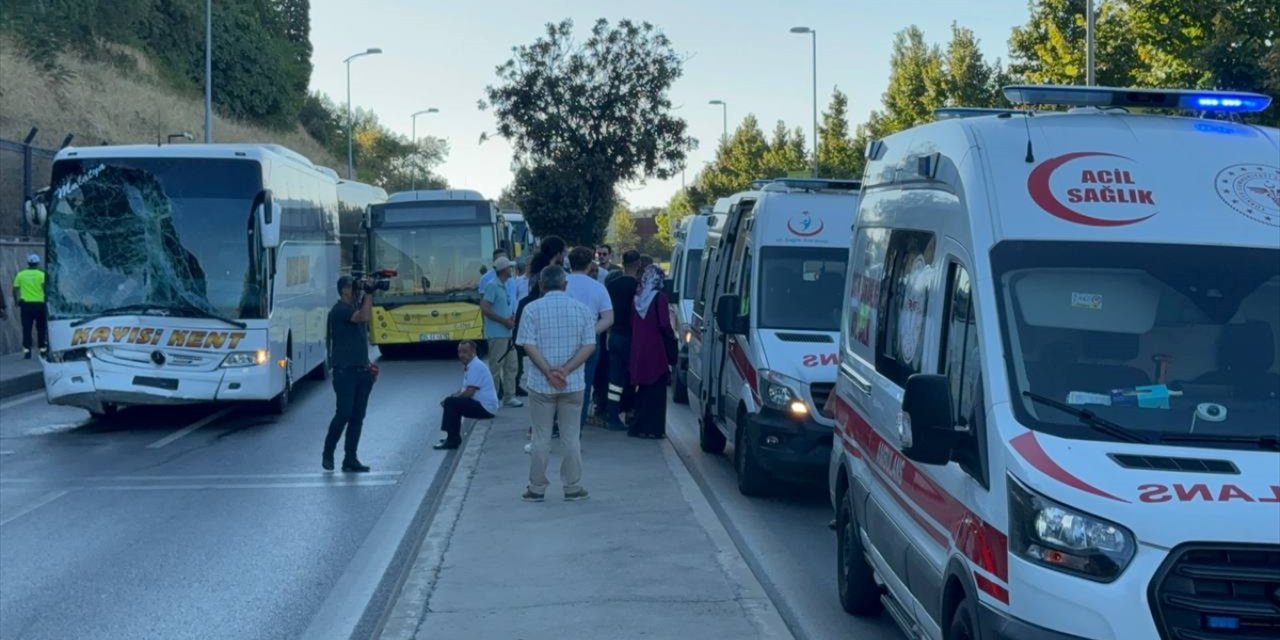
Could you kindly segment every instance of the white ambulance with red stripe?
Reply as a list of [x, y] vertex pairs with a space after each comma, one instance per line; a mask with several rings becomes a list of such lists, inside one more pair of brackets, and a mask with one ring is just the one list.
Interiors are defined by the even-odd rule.
[[[869, 143], [859, 214], [852, 238], [837, 387], [829, 406], [838, 423], [830, 468], [831, 501], [837, 512], [839, 599], [851, 614], [887, 611], [911, 638], [942, 640], [1257, 640], [1280, 637], [1280, 220], [1280, 132], [1240, 122], [1238, 113], [1264, 110], [1270, 98], [1241, 93], [1023, 86], [1004, 90], [1013, 104], [1071, 106], [1066, 112], [961, 113]], [[1139, 106], [1198, 112], [1214, 118], [1132, 113]]]
[[693, 307], [687, 378], [689, 403], [701, 421], [701, 447], [705, 452], [720, 453], [732, 442], [739, 489], [745, 495], [757, 495], [770, 489], [778, 479], [823, 483], [833, 440], [833, 420], [820, 412], [835, 384], [838, 344], [849, 236], [857, 208], [859, 182], [815, 179], [757, 180], [752, 191], [742, 192], [716, 205], [726, 216], [719, 233], [709, 233], [703, 259], [702, 290]]

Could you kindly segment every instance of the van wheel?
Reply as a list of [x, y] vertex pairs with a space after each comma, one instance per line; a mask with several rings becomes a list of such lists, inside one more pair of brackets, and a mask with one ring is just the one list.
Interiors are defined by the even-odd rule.
[[292, 383], [292, 361], [287, 359], [285, 369], [285, 382], [283, 390], [274, 398], [269, 402], [268, 409], [270, 414], [279, 416], [284, 414], [287, 410], [290, 402], [291, 389]]
[[959, 603], [952, 617], [949, 629], [948, 640], [980, 640], [974, 609], [967, 597]]
[[852, 491], [847, 491], [840, 504], [837, 517], [838, 552], [837, 556], [838, 594], [842, 608], [848, 613], [861, 616], [873, 615], [879, 613], [881, 609], [880, 592], [874, 578], [872, 569], [866, 559], [852, 507]]
[[747, 428], [745, 415], [741, 411], [735, 433], [735, 446], [734, 455], [738, 489], [742, 495], [753, 497], [763, 495], [768, 487], [770, 479], [767, 472], [759, 465], [752, 447], [746, 435]]
[[724, 452], [727, 442], [725, 435], [719, 430], [709, 412], [705, 412], [702, 418], [699, 422], [700, 427], [699, 432], [700, 449], [704, 452], [718, 455]]
[[683, 404], [688, 405], [689, 399], [687, 383], [684, 375], [677, 373], [674, 377], [674, 381], [672, 397], [673, 401], [678, 404]]

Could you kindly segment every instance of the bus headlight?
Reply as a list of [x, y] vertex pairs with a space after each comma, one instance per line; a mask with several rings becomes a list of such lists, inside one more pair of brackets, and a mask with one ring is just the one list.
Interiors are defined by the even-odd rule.
[[253, 351], [247, 351], [235, 352], [228, 354], [221, 365], [226, 368], [235, 367], [247, 367], [265, 364], [268, 358], [268, 352], [264, 349]]
[[1136, 551], [1136, 542], [1131, 532], [1117, 524], [1073, 509], [1036, 493], [1010, 477], [1008, 481], [1010, 520], [1009, 550], [1021, 558], [1042, 566], [1099, 582], [1110, 582], [1116, 579], [1130, 563]]

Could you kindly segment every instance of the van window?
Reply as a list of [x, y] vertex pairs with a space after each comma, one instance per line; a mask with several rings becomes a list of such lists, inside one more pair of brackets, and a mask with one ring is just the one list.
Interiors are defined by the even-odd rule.
[[698, 298], [698, 289], [700, 285], [701, 265], [702, 249], [688, 250], [685, 265], [684, 280], [680, 293], [681, 299], [686, 300], [692, 300]]
[[751, 296], [752, 268], [751, 251], [748, 247], [743, 254], [743, 258], [741, 272], [738, 278], [738, 291], [740, 294], [740, 304], [739, 315], [744, 317], [749, 315], [751, 307]]
[[759, 328], [839, 332], [848, 250], [841, 248], [783, 247], [763, 247], [760, 261]]
[[[673, 257], [669, 274], [673, 278], [675, 289], [674, 293], [681, 295], [682, 291], [680, 288], [683, 283], [680, 279], [680, 271], [683, 260], [683, 255], [681, 251], [676, 251]], [[676, 301], [674, 298], [672, 302]]]
[[693, 308], [694, 315], [701, 317], [706, 317], [705, 308], [706, 299], [710, 295], [711, 291], [702, 291], [701, 287], [710, 281], [707, 271], [714, 262], [715, 248], [707, 248], [707, 260], [702, 262], [698, 268], [698, 288], [692, 290]]
[[925, 328], [928, 310], [929, 284], [932, 278], [932, 266], [936, 242], [932, 233], [900, 230], [891, 234], [886, 265], [887, 276], [881, 282], [880, 297], [884, 317], [877, 327], [877, 347], [876, 368], [879, 373], [900, 386], [904, 386], [909, 375], [920, 373], [924, 354]]
[[878, 313], [881, 284], [884, 277], [885, 259], [890, 231], [882, 228], [863, 228], [858, 231], [854, 258], [851, 264], [849, 305], [844, 334], [846, 349], [869, 362], [874, 360], [872, 341], [878, 321]]
[[985, 409], [982, 393], [981, 358], [970, 276], [963, 266], [954, 262], [949, 266], [938, 372], [947, 376], [950, 382], [954, 425], [968, 429], [975, 448], [963, 447], [957, 449], [957, 463], [986, 487], [984, 442], [986, 438]]

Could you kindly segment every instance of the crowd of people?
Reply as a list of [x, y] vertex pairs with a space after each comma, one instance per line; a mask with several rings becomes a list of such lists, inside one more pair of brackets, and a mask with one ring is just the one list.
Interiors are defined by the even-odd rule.
[[[665, 275], [651, 257], [626, 249], [617, 265], [611, 245], [569, 248], [561, 237], [545, 238], [531, 258], [513, 260], [502, 250], [495, 251], [479, 285], [487, 356], [480, 358], [478, 345], [466, 340], [457, 346], [464, 373], [461, 388], [441, 402], [443, 437], [434, 447], [443, 451], [460, 447], [462, 419], [492, 419], [502, 408], [519, 409], [528, 401], [530, 427], [525, 451], [531, 455], [529, 479], [523, 499], [542, 502], [549, 484], [546, 474], [553, 438], [562, 440], [561, 479], [566, 500], [582, 500], [589, 494], [582, 486], [581, 429], [586, 426], [626, 432], [634, 438], [659, 439], [666, 437], [666, 395], [677, 347], [664, 287]], [[367, 359], [367, 328], [374, 289], [347, 276], [338, 282], [340, 299], [330, 314], [331, 356], [338, 407], [326, 438], [322, 461], [325, 469], [333, 469], [337, 442], [345, 434], [344, 472], [368, 471], [356, 455], [367, 399], [378, 370]]]

